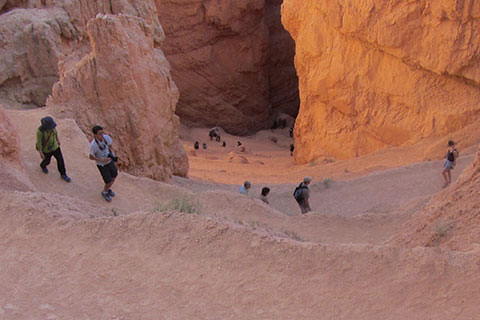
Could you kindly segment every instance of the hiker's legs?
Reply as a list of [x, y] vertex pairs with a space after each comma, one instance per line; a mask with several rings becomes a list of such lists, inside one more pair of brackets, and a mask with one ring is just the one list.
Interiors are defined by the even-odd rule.
[[299, 206], [301, 210], [301, 213], [304, 214], [309, 212], [308, 208], [306, 207], [305, 203], [301, 202], [300, 201]]
[[445, 181], [445, 185], [448, 185], [449, 184], [447, 175], [447, 171], [449, 174], [449, 170], [445, 169], [442, 171], [442, 174], [444, 178]]
[[40, 166], [42, 167], [40, 168], [48, 168], [46, 167], [50, 164], [51, 158], [53, 154], [54, 153], [50, 152], [48, 153], [44, 153], [45, 157], [45, 159], [41, 162]]
[[105, 184], [104, 188], [104, 192], [108, 192], [108, 191], [113, 185], [115, 181], [115, 178], [113, 178], [111, 182], [107, 184]]
[[61, 176], [66, 175], [66, 171], [63, 157], [60, 147], [52, 153], [55, 158], [57, 162], [57, 167], [60, 174]]
[[448, 179], [448, 184], [452, 183], [451, 182], [451, 170], [449, 170], [447, 171]]

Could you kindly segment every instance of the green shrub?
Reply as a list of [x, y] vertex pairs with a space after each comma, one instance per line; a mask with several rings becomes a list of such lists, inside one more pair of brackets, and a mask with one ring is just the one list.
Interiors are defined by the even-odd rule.
[[155, 206], [153, 210], [155, 212], [164, 212], [173, 210], [178, 211], [189, 214], [199, 214], [201, 211], [201, 206], [198, 200], [190, 199], [187, 195], [183, 195], [183, 196], [175, 198], [165, 203]]

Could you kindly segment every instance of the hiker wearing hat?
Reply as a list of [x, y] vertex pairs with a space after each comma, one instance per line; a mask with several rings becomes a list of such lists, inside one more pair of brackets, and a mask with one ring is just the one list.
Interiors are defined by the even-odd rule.
[[48, 116], [41, 119], [41, 126], [37, 129], [36, 134], [36, 148], [39, 153], [42, 160], [40, 164], [43, 173], [48, 174], [48, 169], [47, 167], [50, 163], [52, 155], [56, 159], [57, 163], [57, 167], [62, 179], [66, 181], [66, 182], [70, 182], [71, 180], [66, 174], [65, 164], [62, 153], [60, 147], [60, 143], [57, 132], [55, 128], [57, 124], [55, 122], [52, 117]]
[[101, 193], [103, 197], [107, 202], [111, 202], [115, 194], [111, 189], [118, 174], [118, 170], [114, 164], [119, 158], [115, 156], [112, 144], [113, 140], [109, 135], [105, 134], [101, 126], [96, 125], [92, 129], [94, 136], [94, 140], [91, 141], [89, 159], [95, 161], [105, 184], [102, 192]]
[[454, 169], [454, 168], [456, 164], [456, 160], [459, 154], [459, 153], [455, 146], [455, 142], [451, 140], [448, 143], [448, 149], [446, 157], [444, 164], [444, 168], [442, 172], [442, 174], [445, 180], [445, 184], [443, 186], [444, 188], [448, 186], [451, 182], [451, 170]]
[[238, 189], [239, 193], [243, 194], [248, 196], [249, 195], [249, 191], [251, 187], [251, 182], [249, 181], [245, 181], [243, 185]]
[[311, 177], [305, 177], [302, 183], [297, 187], [296, 188], [294, 192], [294, 197], [297, 202], [299, 205], [302, 214], [305, 214], [311, 211], [311, 209], [309, 203], [309, 190], [308, 185], [311, 183], [312, 179]]

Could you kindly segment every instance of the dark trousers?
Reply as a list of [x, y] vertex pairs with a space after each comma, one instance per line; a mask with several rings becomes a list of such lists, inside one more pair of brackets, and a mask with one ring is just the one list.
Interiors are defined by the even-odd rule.
[[45, 157], [45, 159], [41, 162], [40, 166], [45, 169], [50, 163], [52, 156], [56, 158], [57, 164], [57, 168], [61, 175], [66, 175], [65, 163], [64, 162], [63, 155], [62, 155], [60, 147], [59, 148], [53, 151], [54, 152], [44, 153]]

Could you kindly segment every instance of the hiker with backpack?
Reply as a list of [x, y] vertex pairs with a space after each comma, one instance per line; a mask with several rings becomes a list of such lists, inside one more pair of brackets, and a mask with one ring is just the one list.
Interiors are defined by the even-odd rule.
[[305, 177], [302, 183], [300, 183], [298, 187], [297, 186], [293, 194], [295, 199], [299, 205], [302, 214], [305, 214], [311, 211], [310, 205], [309, 204], [309, 200], [310, 192], [308, 186], [311, 183], [312, 179], [311, 177]]
[[243, 185], [239, 188], [239, 193], [243, 194], [248, 196], [250, 188], [251, 188], [251, 182], [249, 181], [245, 181]]
[[447, 187], [451, 182], [451, 170], [455, 168], [456, 162], [457, 157], [458, 159], [459, 153], [455, 146], [455, 142], [451, 140], [448, 143], [448, 149], [446, 157], [444, 164], [444, 169], [442, 172], [442, 174], [445, 180], [445, 185], [444, 183], [443, 188]]
[[69, 182], [72, 180], [67, 176], [63, 156], [60, 147], [60, 142], [56, 128], [56, 124], [52, 117], [48, 116], [41, 119], [41, 126], [37, 129], [36, 134], [36, 148], [39, 153], [42, 160], [40, 164], [43, 173], [48, 174], [48, 169], [47, 167], [50, 163], [52, 155], [56, 159], [57, 163], [57, 167], [61, 177], [64, 181]]
[[107, 202], [111, 202], [115, 194], [111, 189], [112, 185], [113, 185], [118, 174], [118, 170], [115, 165], [115, 163], [119, 158], [115, 156], [112, 144], [113, 141], [111, 137], [104, 133], [102, 126], [95, 125], [92, 129], [94, 136], [94, 140], [91, 141], [89, 159], [94, 160], [105, 184], [102, 192], [101, 193], [103, 197]]

